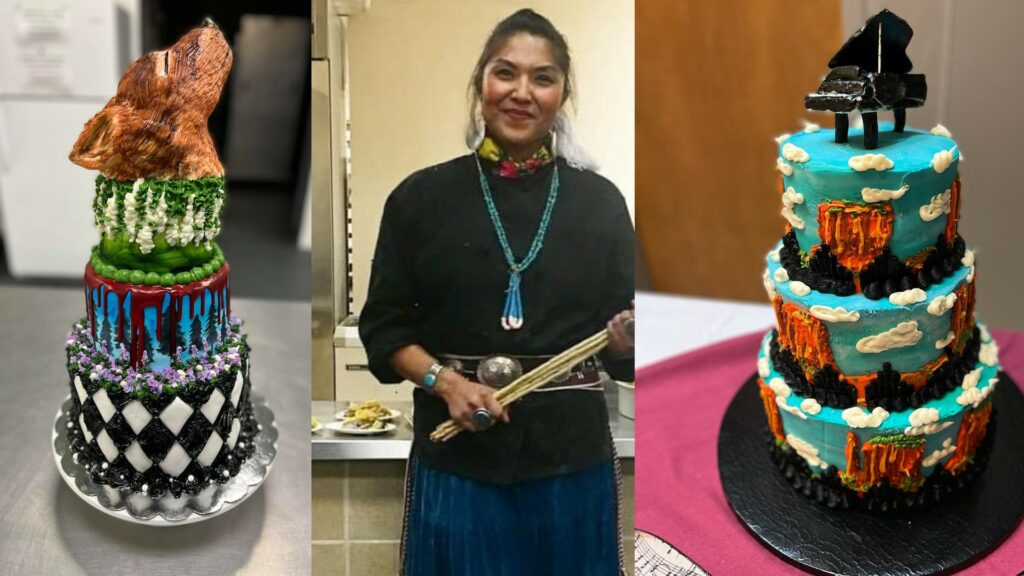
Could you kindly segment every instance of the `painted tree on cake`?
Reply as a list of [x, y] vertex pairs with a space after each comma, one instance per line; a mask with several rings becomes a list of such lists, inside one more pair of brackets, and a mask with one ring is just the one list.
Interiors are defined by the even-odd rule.
[[216, 346], [217, 336], [216, 323], [214, 317], [213, 311], [212, 309], [206, 318], [206, 323], [204, 331], [206, 347], [211, 350]]
[[201, 329], [200, 315], [193, 315], [190, 332], [190, 341], [191, 345], [199, 349], [203, 349], [202, 327]]
[[154, 357], [154, 351], [152, 343], [152, 338], [148, 326], [143, 322], [142, 324], [141, 335], [144, 345], [144, 351], [148, 360], [152, 361]]
[[112, 350], [113, 342], [110, 318], [104, 315], [101, 322], [100, 341], [107, 346], [108, 350]]
[[171, 341], [172, 323], [175, 321], [173, 311], [173, 306], [168, 305], [167, 309], [161, 314], [158, 330], [159, 330], [158, 349], [163, 355], [171, 356], [174, 351], [171, 347]]

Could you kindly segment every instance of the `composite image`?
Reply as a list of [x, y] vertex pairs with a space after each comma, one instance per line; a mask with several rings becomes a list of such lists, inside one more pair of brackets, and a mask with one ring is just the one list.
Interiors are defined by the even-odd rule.
[[726, 0], [249, 0], [0, 0], [0, 509], [0, 575], [539, 576], [1024, 575], [1024, 394], [1024, 315], [1016, 165], [1024, 123], [1014, 113], [1024, 59], [1024, 6], [1008, 0]]

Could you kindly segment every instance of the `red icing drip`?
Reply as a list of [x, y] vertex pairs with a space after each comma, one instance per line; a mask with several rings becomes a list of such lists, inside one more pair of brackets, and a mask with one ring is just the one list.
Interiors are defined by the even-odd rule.
[[[185, 285], [179, 284], [170, 287], [139, 285], [124, 283], [101, 277], [94, 271], [91, 264], [87, 264], [85, 275], [86, 293], [96, 289], [102, 295], [105, 289], [114, 292], [117, 296], [119, 304], [119, 338], [123, 344], [123, 300], [130, 293], [130, 323], [131, 327], [130, 342], [126, 343], [128, 348], [132, 367], [139, 367], [145, 346], [144, 335], [144, 321], [146, 308], [157, 308], [157, 329], [159, 342], [161, 310], [165, 296], [171, 294], [169, 316], [177, 321], [172, 322], [169, 337], [169, 348], [173, 356], [176, 346], [177, 324], [182, 319], [184, 297], [189, 296], [193, 315], [196, 298], [202, 298], [206, 290], [216, 293], [223, 289], [229, 300], [228, 286], [229, 266], [225, 263], [223, 267], [213, 275], [205, 279]], [[90, 304], [87, 297], [87, 307], [90, 311], [95, 338], [95, 306]], [[104, 317], [106, 317], [106, 299], [104, 299]], [[205, 315], [205, 304], [202, 311]]]

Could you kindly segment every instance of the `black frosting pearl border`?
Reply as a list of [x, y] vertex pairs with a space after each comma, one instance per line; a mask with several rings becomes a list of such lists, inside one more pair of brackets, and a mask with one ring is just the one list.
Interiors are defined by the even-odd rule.
[[[925, 289], [949, 277], [961, 267], [961, 260], [966, 252], [966, 244], [958, 234], [951, 245], [941, 233], [919, 270], [912, 269], [892, 254], [888, 247], [857, 275], [865, 298], [873, 300], [883, 299], [894, 293], [917, 288]], [[780, 262], [791, 280], [796, 280], [819, 292], [847, 296], [855, 294], [854, 273], [840, 264], [826, 243], [819, 244], [805, 267], [795, 231], [791, 229], [782, 238], [782, 246], [779, 253]]]
[[[960, 386], [965, 376], [977, 366], [981, 343], [980, 330], [975, 326], [967, 343], [959, 355], [950, 345], [945, 350], [948, 360], [929, 376], [924, 386], [916, 390], [886, 363], [865, 390], [865, 401], [869, 411], [879, 406], [890, 412], [896, 412], [918, 408], [930, 400], [940, 398]], [[858, 405], [856, 389], [844, 379], [835, 366], [827, 365], [817, 371], [812, 381], [808, 382], [803, 370], [793, 353], [778, 343], [778, 330], [773, 330], [769, 347], [770, 362], [793, 392], [801, 396], [814, 399], [822, 406], [844, 409]]]
[[905, 492], [887, 484], [874, 487], [861, 494], [842, 485], [836, 468], [832, 465], [825, 473], [813, 474], [806, 462], [796, 451], [779, 445], [768, 428], [764, 427], [764, 434], [769, 446], [769, 457], [791, 487], [806, 497], [829, 508], [853, 510], [863, 510], [876, 513], [893, 514], [934, 506], [956, 495], [971, 485], [985, 469], [994, 443], [993, 438], [996, 431], [996, 410], [993, 409], [984, 439], [965, 468], [955, 476], [939, 463], [916, 492]]

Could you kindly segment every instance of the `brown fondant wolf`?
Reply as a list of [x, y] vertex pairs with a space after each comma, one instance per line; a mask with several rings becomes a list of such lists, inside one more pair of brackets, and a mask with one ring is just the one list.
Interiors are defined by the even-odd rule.
[[105, 177], [124, 180], [149, 177], [163, 179], [195, 179], [207, 176], [223, 176], [223, 169], [207, 128], [207, 120], [216, 105], [232, 63], [232, 53], [221, 32], [209, 19], [202, 26], [189, 32], [168, 50], [148, 53], [134, 62], [120, 80], [116, 94], [99, 113], [87, 122], [70, 155], [72, 161], [86, 168], [99, 170]]

